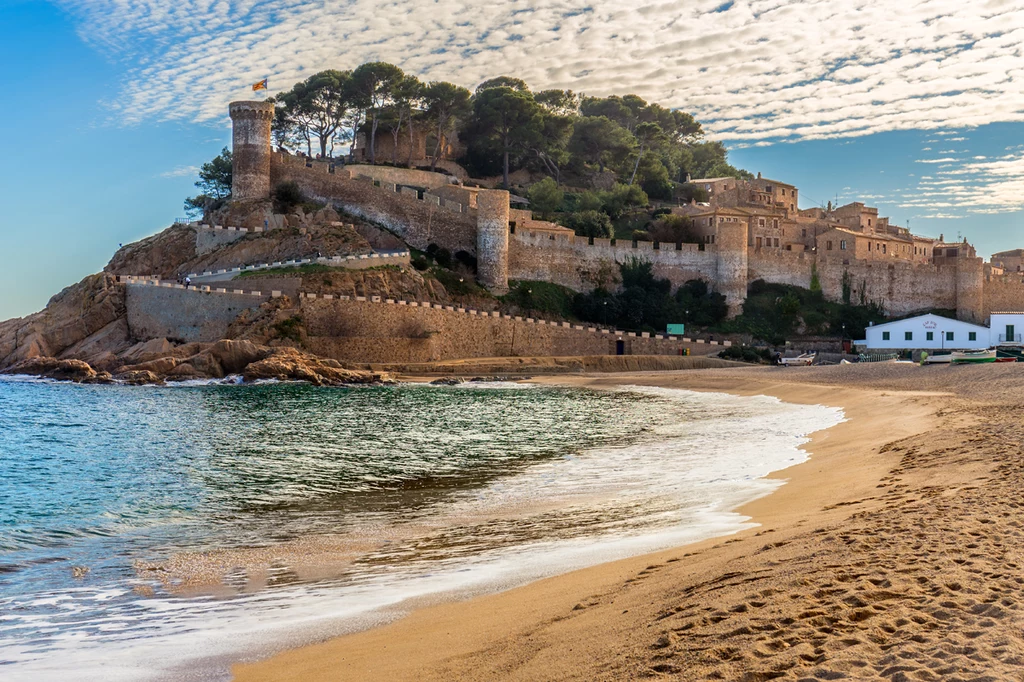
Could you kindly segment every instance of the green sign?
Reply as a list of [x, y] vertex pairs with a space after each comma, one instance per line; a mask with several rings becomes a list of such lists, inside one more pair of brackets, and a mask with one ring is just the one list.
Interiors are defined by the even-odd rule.
[[667, 334], [672, 335], [683, 335], [685, 332], [685, 324], [667, 324]]

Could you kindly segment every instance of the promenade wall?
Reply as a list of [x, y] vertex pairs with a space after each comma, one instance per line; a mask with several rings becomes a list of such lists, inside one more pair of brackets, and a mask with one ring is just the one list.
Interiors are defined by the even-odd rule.
[[719, 351], [726, 343], [704, 343], [678, 337], [618, 332], [587, 325], [557, 323], [428, 303], [345, 297], [332, 298], [304, 296], [300, 298], [301, 315], [307, 334], [305, 343], [312, 352], [346, 362], [425, 362], [482, 357], [614, 355], [621, 340], [624, 354], [641, 355], [679, 355], [684, 348], [692, 354], [707, 354]]
[[186, 288], [169, 282], [159, 283], [130, 280], [135, 278], [122, 278], [126, 287], [126, 308], [129, 331], [133, 339], [165, 338], [181, 342], [214, 342], [226, 337], [229, 325], [244, 311], [256, 308], [271, 297], [271, 292], [245, 291], [237, 289]]

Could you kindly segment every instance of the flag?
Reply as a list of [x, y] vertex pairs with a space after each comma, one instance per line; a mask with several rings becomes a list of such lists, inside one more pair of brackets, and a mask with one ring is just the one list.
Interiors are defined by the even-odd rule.
[[262, 90], [268, 90], [268, 78], [266, 78], [261, 81], [253, 84], [252, 87], [252, 91], [256, 92]]

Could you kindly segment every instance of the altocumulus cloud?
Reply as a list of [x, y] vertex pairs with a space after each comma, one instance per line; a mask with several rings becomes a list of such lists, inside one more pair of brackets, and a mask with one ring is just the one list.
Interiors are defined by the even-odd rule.
[[631, 90], [648, 99], [695, 113], [718, 139], [748, 144], [859, 136], [896, 129], [966, 127], [997, 121], [1024, 121], [1024, 0], [842, 0], [689, 0], [685, 2], [600, 0], [531, 2], [504, 0], [470, 3], [452, 0], [54, 0], [78, 17], [82, 39], [126, 63], [125, 85], [114, 106], [126, 122], [152, 118], [204, 121], [223, 118], [227, 100], [246, 95], [246, 85], [269, 74], [272, 86], [282, 88], [322, 68], [351, 68], [367, 60], [388, 60], [423, 78], [451, 80], [471, 87], [488, 76], [515, 74], [538, 88], [569, 88], [598, 96]]

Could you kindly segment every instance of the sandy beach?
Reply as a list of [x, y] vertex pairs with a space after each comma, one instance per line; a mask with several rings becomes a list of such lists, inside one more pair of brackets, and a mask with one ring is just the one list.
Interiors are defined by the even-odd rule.
[[334, 680], [629, 679], [665, 676], [675, 679], [768, 680], [878, 679], [889, 680], [1024, 680], [1024, 649], [1019, 594], [1024, 581], [1020, 521], [1022, 372], [1017, 366], [937, 367], [880, 364], [796, 369], [751, 368], [551, 377], [540, 381], [598, 387], [645, 385], [778, 397], [784, 401], [842, 407], [848, 421], [811, 436], [809, 461], [776, 474], [788, 482], [775, 493], [739, 509], [760, 527], [729, 537], [580, 570], [493, 595], [421, 608], [392, 624], [288, 652], [254, 664], [237, 664], [232, 671], [239, 681]]

